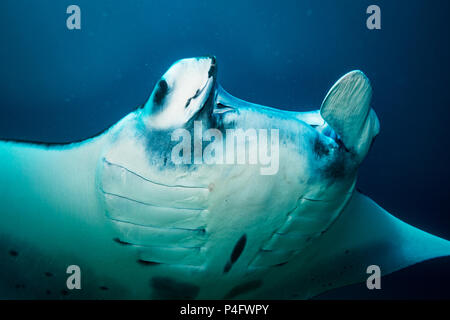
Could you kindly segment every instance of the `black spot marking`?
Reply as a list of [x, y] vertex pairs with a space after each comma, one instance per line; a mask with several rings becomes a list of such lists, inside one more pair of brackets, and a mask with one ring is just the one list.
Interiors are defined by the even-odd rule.
[[124, 245], [131, 245], [130, 243], [123, 241], [118, 238], [115, 238], [112, 240], [119, 244]]
[[232, 263], [229, 261], [228, 261], [225, 266], [224, 269], [223, 273], [224, 272], [225, 273], [229, 272], [232, 266]]
[[167, 277], [155, 277], [151, 279], [151, 287], [154, 289], [153, 296], [156, 299], [194, 299], [198, 295], [199, 291], [199, 287], [193, 284], [185, 282], [178, 281]]
[[285, 265], [289, 262], [285, 261], [287, 262], [284, 262], [274, 265], [274, 267], [280, 267]]
[[168, 90], [168, 85], [166, 81], [164, 80], [160, 80], [157, 85], [153, 100], [156, 105], [161, 105], [164, 99], [167, 94]]
[[61, 290], [61, 294], [64, 296], [66, 296], [70, 293], [66, 290]]
[[46, 272], [44, 273], [46, 277], [51, 277], [54, 275], [50, 272]]
[[11, 256], [16, 257], [18, 256], [18, 252], [14, 250], [10, 250], [9, 253]]
[[189, 98], [186, 103], [185, 105], [185, 109], [186, 108], [189, 106], [192, 99], [193, 98]]
[[230, 271], [232, 266], [238, 259], [241, 255], [245, 247], [247, 239], [246, 234], [244, 234], [237, 242], [231, 254], [230, 259], [227, 263], [224, 268], [224, 273], [226, 273]]
[[147, 261], [140, 259], [138, 261], [139, 264], [147, 266], [154, 266], [159, 265], [162, 263], [151, 261]]
[[247, 239], [246, 234], [244, 234], [237, 242], [234, 248], [230, 258], [231, 263], [234, 264], [240, 256], [242, 253], [245, 247]]
[[242, 284], [238, 285], [232, 288], [224, 297], [224, 299], [231, 299], [239, 295], [249, 292], [258, 288], [262, 286], [262, 281], [260, 280], [255, 280]]
[[329, 155], [329, 149], [322, 140], [318, 137], [316, 137], [313, 144], [313, 150], [315, 154], [318, 158]]
[[51, 294], [51, 291], [50, 290], [46, 290], [46, 294], [49, 295]]
[[345, 254], [349, 254], [349, 250], [345, 250]]
[[100, 286], [100, 288], [99, 286], [100, 290], [105, 291], [109, 290], [109, 288], [105, 286]]

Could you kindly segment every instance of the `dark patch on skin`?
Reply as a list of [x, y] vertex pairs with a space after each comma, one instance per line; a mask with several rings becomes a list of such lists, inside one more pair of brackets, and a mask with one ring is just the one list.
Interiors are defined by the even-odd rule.
[[239, 295], [258, 289], [262, 285], [262, 281], [260, 280], [255, 280], [242, 284], [238, 285], [232, 288], [224, 297], [224, 299], [231, 299]]
[[199, 96], [200, 92], [201, 92], [200, 89], [197, 89], [197, 90], [193, 97], [189, 98], [186, 103], [185, 106], [186, 109], [190, 104], [191, 101]]
[[[172, 151], [175, 145], [179, 144], [179, 141], [172, 141], [171, 136], [172, 130], [166, 129], [148, 128], [144, 126], [138, 130], [143, 133], [146, 147], [146, 153], [150, 165], [154, 166], [161, 171], [174, 168], [182, 168], [188, 172], [193, 172], [201, 166], [195, 164], [191, 161], [185, 164], [175, 164], [171, 161]], [[215, 97], [214, 92], [216, 91], [212, 89], [208, 98], [201, 109], [182, 126], [194, 137], [194, 121], [202, 121], [203, 129], [216, 128], [220, 130], [217, 125], [219, 120], [220, 123], [223, 115], [219, 114], [218, 115], [211, 113], [215, 105], [214, 99]], [[202, 153], [208, 144], [204, 143]], [[191, 141], [191, 151], [193, 147], [193, 141]], [[182, 150], [180, 150], [180, 158], [182, 155]]]
[[70, 293], [66, 290], [61, 290], [61, 294], [64, 296], [66, 296]]
[[140, 258], [137, 262], [142, 265], [149, 266], [154, 266], [159, 265], [162, 263], [151, 261], [146, 261], [141, 259]]
[[349, 254], [349, 250], [345, 250], [345, 254]]
[[155, 277], [151, 279], [151, 286], [154, 291], [153, 296], [156, 299], [194, 299], [198, 294], [200, 290], [198, 286], [190, 283], [178, 281], [174, 279], [167, 277]]
[[10, 250], [9, 253], [11, 256], [16, 257], [18, 256], [18, 252], [14, 250]]
[[100, 286], [100, 288], [99, 286], [100, 290], [105, 291], [109, 290], [109, 288], [105, 286]]
[[132, 244], [129, 243], [124, 241], [123, 241], [118, 238], [115, 238], [112, 240], [121, 245], [127, 246]]
[[166, 81], [164, 80], [160, 80], [157, 85], [153, 100], [154, 104], [159, 105], [161, 105], [163, 101], [167, 94], [168, 90], [168, 85]]
[[51, 291], [50, 290], [46, 290], [46, 294], [49, 295], [51, 294]]
[[274, 267], [280, 267], [285, 265], [289, 262], [285, 261], [287, 262], [284, 262], [274, 265]]
[[326, 178], [336, 179], [339, 178], [346, 176], [348, 173], [348, 168], [347, 164], [351, 160], [346, 157], [343, 149], [339, 149], [336, 153], [336, 158], [332, 161], [331, 161], [324, 167], [323, 172]]
[[231, 263], [234, 264], [240, 256], [242, 253], [245, 247], [247, 239], [246, 234], [244, 234], [237, 242], [232, 252], [230, 259]]
[[315, 155], [319, 158], [320, 158], [324, 156], [328, 156], [330, 152], [329, 148], [325, 144], [320, 138], [321, 137], [316, 137], [313, 144], [313, 150]]
[[229, 272], [232, 266], [232, 263], [229, 261], [228, 261], [225, 266], [224, 269], [223, 273], [224, 272], [225, 273]]
[[244, 234], [237, 242], [235, 245], [230, 257], [230, 259], [227, 263], [224, 268], [224, 273], [226, 273], [230, 271], [232, 266], [238, 259], [241, 255], [245, 247], [247, 240], [246, 234]]
[[54, 275], [50, 272], [46, 272], [44, 273], [46, 277], [51, 277]]
[[185, 109], [188, 107], [192, 99], [193, 98], [189, 98], [186, 103], [185, 105]]

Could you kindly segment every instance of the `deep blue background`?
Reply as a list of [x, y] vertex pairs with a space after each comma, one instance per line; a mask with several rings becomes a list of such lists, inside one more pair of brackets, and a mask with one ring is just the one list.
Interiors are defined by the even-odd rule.
[[[146, 100], [154, 84], [171, 63], [179, 58], [209, 54], [217, 55], [219, 65], [219, 81], [233, 95], [250, 101], [292, 110], [317, 109], [328, 89], [342, 74], [353, 69], [362, 69], [371, 80], [374, 88], [373, 106], [381, 120], [381, 133], [360, 171], [359, 187], [389, 211], [407, 222], [450, 240], [449, 159], [450, 142], [448, 138], [450, 105], [449, 80], [449, 1], [350, 0], [236, 1], [172, 1], [13, 0], [2, 0], [0, 6], [0, 138], [55, 142], [66, 142], [89, 137], [114, 123]], [[362, 285], [336, 290], [322, 297], [329, 298], [403, 298], [450, 297], [450, 258], [425, 263], [385, 278], [380, 292], [370, 292]], [[66, 7], [71, 4], [80, 5], [82, 14], [82, 30], [71, 31], [66, 28]], [[371, 4], [380, 5], [382, 13], [382, 30], [371, 31], [366, 28], [366, 8]]]

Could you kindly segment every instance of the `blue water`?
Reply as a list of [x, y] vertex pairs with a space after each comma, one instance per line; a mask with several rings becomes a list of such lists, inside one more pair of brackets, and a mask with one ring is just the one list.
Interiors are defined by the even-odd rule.
[[[360, 171], [359, 187], [386, 209], [400, 218], [431, 233], [450, 239], [449, 158], [450, 142], [447, 134], [450, 111], [449, 74], [450, 55], [448, 17], [450, 1], [329, 0], [257, 1], [169, 1], [13, 0], [0, 2], [0, 138], [53, 142], [68, 142], [92, 136], [114, 123], [147, 99], [156, 81], [172, 62], [180, 58], [208, 54], [216, 54], [219, 65], [218, 80], [230, 93], [245, 100], [292, 110], [317, 109], [330, 86], [343, 74], [353, 69], [362, 69], [371, 80], [374, 88], [373, 106], [381, 120], [381, 133]], [[324, 296], [330, 298], [450, 297], [449, 258], [422, 264], [386, 278], [381, 292], [369, 292], [362, 285], [336, 290]], [[366, 28], [366, 8], [372, 4], [380, 5], [382, 15], [382, 29], [374, 31]], [[80, 5], [82, 15], [81, 30], [67, 30], [66, 25], [66, 7], [71, 4]]]

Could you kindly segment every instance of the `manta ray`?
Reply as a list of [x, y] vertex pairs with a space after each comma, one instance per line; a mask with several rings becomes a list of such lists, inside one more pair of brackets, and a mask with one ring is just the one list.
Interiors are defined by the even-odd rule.
[[[375, 265], [385, 275], [425, 260], [450, 255], [450, 242], [422, 231], [394, 217], [356, 189], [357, 172], [379, 131], [379, 121], [371, 105], [372, 89], [368, 78], [360, 71], [353, 71], [340, 78], [328, 92], [319, 110], [306, 112], [286, 111], [243, 101], [227, 93], [217, 82], [217, 62], [214, 56], [181, 59], [173, 64], [157, 83], [147, 102], [129, 114], [98, 136], [79, 142], [64, 144], [44, 144], [10, 141], [0, 141], [0, 298], [13, 299], [33, 298], [46, 299], [307, 299], [334, 288], [366, 281], [368, 267]], [[262, 163], [174, 163], [172, 150], [181, 142], [173, 139], [173, 133], [180, 128], [194, 134], [196, 122], [201, 122], [201, 134], [213, 129], [223, 132], [202, 145], [201, 152], [211, 143], [225, 143], [230, 137], [228, 129], [277, 130], [278, 163], [274, 174], [261, 174]], [[67, 286], [69, 265], [79, 267], [80, 287], [72, 290]], [[252, 146], [247, 140], [243, 145], [248, 152]]]

